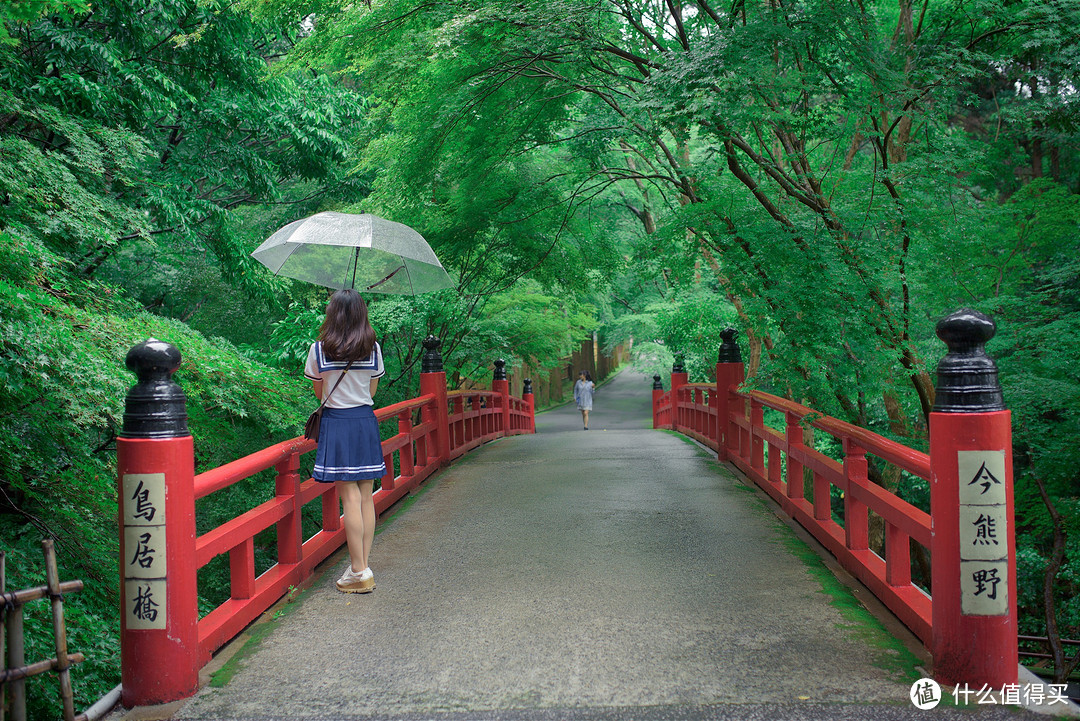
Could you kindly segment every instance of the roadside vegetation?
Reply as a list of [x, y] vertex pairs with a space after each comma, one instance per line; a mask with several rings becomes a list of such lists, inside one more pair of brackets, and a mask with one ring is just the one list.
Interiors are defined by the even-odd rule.
[[[1080, 46], [1080, 6], [1066, 0], [813, 0], [715, 4], [645, 0], [449, 1], [239, 0], [13, 0], [0, 6], [0, 410], [7, 436], [0, 446], [0, 547], [6, 552], [9, 589], [40, 584], [40, 538], [57, 537], [62, 578], [83, 578], [88, 589], [67, 599], [72, 647], [90, 658], [74, 675], [78, 706], [84, 707], [118, 682], [115, 441], [131, 376], [122, 366], [127, 350], [150, 335], [176, 344], [185, 357], [177, 378], [185, 390], [200, 471], [296, 434], [313, 404], [299, 370], [326, 303], [326, 290], [271, 275], [248, 254], [280, 225], [321, 210], [376, 213], [421, 230], [459, 286], [414, 298], [376, 297], [371, 310], [391, 371], [379, 390], [383, 404], [411, 396], [417, 386], [424, 336], [439, 335], [448, 373], [455, 383], [486, 382], [497, 356], [512, 366], [552, 367], [594, 329], [610, 347], [633, 338], [639, 369], [665, 377], [680, 352], [694, 381], [709, 379], [722, 327], [738, 327], [752, 384], [924, 449], [935, 365], [946, 349], [933, 335], [935, 320], [965, 305], [993, 315], [999, 332], [991, 343], [1014, 420], [1021, 633], [1080, 638], [1080, 448]], [[28, 608], [28, 658], [49, 657], [47, 606]], [[918, 504], [928, 498], [925, 484], [877, 466], [872, 478]], [[31, 683], [32, 717], [55, 715], [52, 685]], [[252, 486], [206, 512], [225, 515], [262, 491]], [[1050, 673], [1061, 679], [1077, 665], [1059, 645]]]

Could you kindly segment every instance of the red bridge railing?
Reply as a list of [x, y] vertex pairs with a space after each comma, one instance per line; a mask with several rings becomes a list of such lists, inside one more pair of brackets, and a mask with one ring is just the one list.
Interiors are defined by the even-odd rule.
[[[735, 432], [726, 450], [728, 459], [771, 496], [789, 516], [793, 517], [884, 602], [928, 647], [932, 640], [931, 598], [926, 591], [911, 582], [910, 540], [920, 543], [929, 553], [931, 528], [930, 515], [868, 480], [868, 453], [926, 480], [930, 479], [929, 456], [866, 430], [826, 416], [807, 407], [767, 393], [755, 391], [736, 394], [735, 411], [727, 420]], [[690, 384], [677, 389], [677, 430], [718, 451], [717, 389], [714, 385]], [[806, 426], [824, 431], [839, 441], [844, 454], [842, 463], [803, 443]], [[869, 548], [868, 511], [883, 519], [885, 530], [885, 559]], [[764, 420], [766, 408], [783, 413], [784, 428], [773, 429]], [[843, 499], [842, 524], [833, 518], [832, 488], [838, 489]], [[807, 482], [813, 489], [809, 500], [805, 496]]]
[[[129, 395], [125, 429], [117, 443], [122, 528], [120, 548], [124, 603], [121, 626], [123, 704], [130, 706], [161, 703], [190, 696], [197, 689], [198, 671], [219, 648], [237, 635], [346, 541], [336, 485], [300, 476], [300, 456], [316, 449], [316, 443], [302, 438], [286, 441], [195, 476], [191, 437], [186, 431], [182, 391], [168, 378], [179, 364], [179, 351], [153, 339], [130, 352], [127, 365], [139, 374], [140, 382]], [[439, 469], [478, 445], [504, 436], [535, 432], [533, 397], [529, 380], [522, 399], [510, 396], [502, 361], [497, 361], [493, 391], [447, 392], [436, 339], [428, 339], [419, 397], [374, 411], [380, 424], [396, 423], [396, 433], [381, 443], [387, 469], [374, 496], [376, 512], [381, 514]], [[196, 537], [194, 502], [271, 468], [276, 470], [274, 497]], [[197, 571], [218, 556], [228, 554], [231, 597], [198, 619]], [[277, 560], [268, 570], [256, 573], [255, 536], [271, 527], [276, 529]], [[301, 511], [317, 499], [321, 506], [319, 530], [305, 539]]]
[[[744, 377], [733, 330], [726, 330], [714, 384], [689, 383], [678, 362], [671, 375], [671, 391], [663, 392], [659, 376], [654, 376], [654, 427], [676, 430], [717, 451], [719, 460], [732, 463], [806, 529], [905, 624], [934, 653], [935, 677], [948, 683], [988, 684], [996, 688], [1016, 682], [1018, 665], [1016, 629], [1016, 571], [1012, 503], [1011, 431], [993, 366], [981, 347], [993, 334], [992, 320], [968, 313], [951, 316], [939, 324], [939, 334], [951, 347], [939, 368], [938, 402], [930, 416], [930, 454], [924, 453], [789, 400], [763, 392], [740, 390]], [[931, 515], [870, 479], [868, 455], [931, 484]], [[934, 596], [912, 581], [912, 543], [926, 549], [921, 558], [932, 558], [931, 579], [922, 579]], [[838, 440], [843, 459], [833, 459], [807, 441], [807, 428], [823, 432]], [[875, 515], [883, 528], [883, 547], [870, 548], [870, 519]], [[834, 509], [834, 488], [843, 502]], [[772, 410], [773, 425], [766, 422], [766, 410]]]
[[450, 458], [454, 459], [484, 443], [499, 437], [534, 432], [531, 404], [526, 400], [500, 394], [492, 391], [455, 391], [448, 394], [452, 406], [449, 415], [450, 437]]

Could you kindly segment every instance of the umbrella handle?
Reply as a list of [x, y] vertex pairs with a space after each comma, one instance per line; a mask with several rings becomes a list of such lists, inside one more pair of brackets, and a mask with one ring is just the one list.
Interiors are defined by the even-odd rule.
[[[367, 287], [366, 290], [371, 290], [387, 282], [395, 276], [399, 272], [405, 269], [405, 264], [396, 269], [388, 275], [379, 281]], [[354, 277], [355, 275], [355, 268], [354, 270]]]

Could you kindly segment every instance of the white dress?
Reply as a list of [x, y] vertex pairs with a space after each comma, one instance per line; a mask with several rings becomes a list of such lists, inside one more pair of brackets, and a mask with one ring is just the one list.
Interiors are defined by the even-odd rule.
[[592, 381], [583, 381], [579, 380], [575, 383], [574, 390], [574, 397], [579, 410], [592, 410], [593, 396], [595, 385]]

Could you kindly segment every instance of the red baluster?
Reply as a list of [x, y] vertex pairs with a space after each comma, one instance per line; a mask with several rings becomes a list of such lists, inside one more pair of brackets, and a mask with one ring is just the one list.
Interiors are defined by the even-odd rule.
[[864, 487], [868, 483], [867, 476], [868, 466], [864, 450], [845, 437], [842, 441], [845, 455], [844, 460], [844, 471], [847, 487], [844, 496], [844, 523], [847, 548], [851, 550], [868, 550], [868, 510], [866, 505], [858, 499], [859, 486]]

